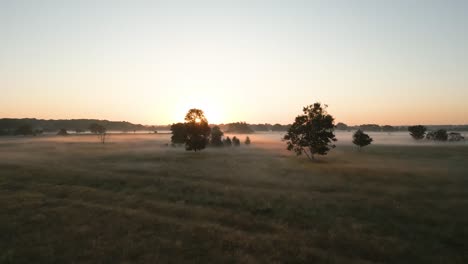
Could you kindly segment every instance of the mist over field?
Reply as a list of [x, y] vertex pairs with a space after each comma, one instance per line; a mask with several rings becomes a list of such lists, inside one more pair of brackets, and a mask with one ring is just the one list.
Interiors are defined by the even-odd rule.
[[[170, 134], [111, 134], [106, 144], [100, 144], [96, 135], [21, 137], [4, 137], [0, 139], [0, 245], [2, 262], [21, 263], [78, 260], [82, 262], [125, 262], [140, 263], [157, 262], [186, 263], [214, 261], [251, 263], [264, 262], [307, 262], [311, 261], [338, 263], [439, 263], [440, 258], [451, 263], [464, 263], [468, 256], [465, 252], [468, 197], [466, 190], [468, 183], [467, 175], [468, 146], [464, 143], [411, 143], [408, 133], [398, 133], [373, 135], [376, 143], [361, 151], [350, 144], [350, 132], [338, 132], [337, 147], [325, 157], [311, 163], [305, 157], [297, 158], [286, 150], [284, 142], [280, 141], [282, 133], [258, 133], [249, 135], [252, 141], [250, 146], [216, 148], [210, 147], [199, 153], [185, 151], [182, 147], [170, 147]], [[243, 141], [245, 135], [236, 134]]]

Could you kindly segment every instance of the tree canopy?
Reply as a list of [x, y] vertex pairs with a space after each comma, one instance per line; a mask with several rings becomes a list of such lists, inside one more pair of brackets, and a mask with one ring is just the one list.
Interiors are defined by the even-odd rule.
[[96, 123], [92, 123], [91, 125], [90, 123], [89, 129], [91, 133], [98, 134], [102, 134], [106, 133], [107, 130], [105, 126], [104, 126]]
[[370, 136], [359, 129], [353, 135], [353, 143], [361, 148], [365, 146], [370, 145], [373, 140]]
[[232, 144], [237, 147], [240, 146], [240, 141], [235, 135], [232, 139]]
[[428, 132], [426, 136], [426, 139], [438, 141], [447, 141], [448, 139], [448, 134], [446, 130], [444, 129], [438, 129], [440, 130], [432, 131]]
[[212, 146], [223, 146], [223, 143], [222, 138], [224, 134], [219, 127], [220, 126], [214, 126], [211, 130], [211, 137], [210, 142]]
[[314, 159], [314, 154], [325, 155], [336, 146], [332, 143], [337, 140], [334, 134], [334, 119], [326, 110], [326, 105], [322, 106], [320, 102], [315, 104], [307, 106], [302, 109], [304, 114], [296, 117], [295, 121], [289, 129], [283, 140], [285, 140], [287, 144], [287, 149], [290, 151], [294, 151], [297, 155], [301, 155], [303, 152], [310, 160]]
[[223, 142], [224, 146], [228, 146], [228, 147], [232, 146], [232, 142], [229, 136], [227, 137], [223, 140]]
[[208, 122], [202, 110], [198, 109], [190, 109], [186, 115], [185, 119], [186, 135], [185, 146], [186, 150], [192, 150], [196, 152], [205, 148], [209, 140], [211, 130], [208, 124]]
[[184, 144], [186, 140], [187, 134], [187, 132], [186, 127], [184, 123], [175, 123], [177, 124], [172, 124], [170, 129], [172, 133], [171, 140], [172, 143], [175, 144]]
[[424, 138], [427, 130], [428, 129], [424, 126], [420, 125], [416, 125], [414, 126], [410, 126], [408, 127], [408, 131], [409, 131], [411, 136], [416, 140], [420, 140]]

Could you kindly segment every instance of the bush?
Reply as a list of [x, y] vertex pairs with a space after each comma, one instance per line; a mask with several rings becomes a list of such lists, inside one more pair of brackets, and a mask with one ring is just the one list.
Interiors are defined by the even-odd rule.
[[220, 147], [218, 146], [223, 146], [223, 143], [222, 138], [224, 134], [218, 126], [216, 126], [212, 128], [211, 133], [210, 144], [213, 146]]
[[409, 130], [410, 134], [413, 138], [413, 139], [418, 140], [423, 139], [425, 136], [425, 132], [426, 134], [427, 129], [425, 126], [419, 125], [415, 125], [417, 126], [412, 126], [408, 127], [408, 132]]
[[430, 140], [441, 141], [447, 141], [448, 139], [448, 135], [447, 131], [443, 129], [440, 129], [436, 131], [431, 131], [427, 133], [426, 138], [426, 139]]
[[232, 140], [233, 145], [237, 147], [240, 146], [240, 141], [235, 135]]
[[365, 146], [370, 145], [373, 140], [370, 136], [359, 129], [353, 135], [353, 143], [361, 148]]
[[223, 141], [224, 146], [230, 147], [231, 145], [232, 147], [232, 142], [230, 138], [228, 137], [226, 137]]
[[68, 134], [67, 130], [63, 128], [61, 129], [60, 129], [58, 133], [57, 134], [57, 135], [62, 136], [67, 136]]

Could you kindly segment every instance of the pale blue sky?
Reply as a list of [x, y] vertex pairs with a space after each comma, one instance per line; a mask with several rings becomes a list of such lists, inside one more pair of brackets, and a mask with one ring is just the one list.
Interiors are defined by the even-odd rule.
[[320, 101], [329, 105], [329, 111], [340, 121], [352, 124], [370, 123], [389, 124], [468, 124], [468, 1], [206, 1], [0, 1], [0, 117], [75, 118], [98, 118], [152, 124], [164, 124], [181, 120], [185, 111], [192, 107], [204, 109], [211, 122], [247, 121], [251, 122], [290, 123], [306, 104]]

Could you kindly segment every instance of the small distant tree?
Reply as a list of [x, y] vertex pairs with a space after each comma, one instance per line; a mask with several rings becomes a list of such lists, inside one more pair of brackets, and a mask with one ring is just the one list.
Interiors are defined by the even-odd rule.
[[314, 154], [325, 155], [336, 146], [332, 143], [337, 140], [334, 134], [334, 119], [326, 110], [326, 105], [322, 106], [320, 102], [307, 106], [302, 109], [304, 114], [296, 117], [295, 121], [291, 126], [283, 139], [286, 141], [288, 150], [293, 151], [298, 155], [305, 154], [310, 160], [314, 160]]
[[415, 125], [417, 126], [410, 126], [408, 127], [408, 131], [409, 131], [411, 136], [416, 140], [420, 140], [424, 138], [426, 133], [427, 129], [425, 126], [419, 125]]
[[359, 146], [359, 149], [368, 145], [370, 145], [373, 140], [370, 136], [359, 129], [353, 135], [353, 143], [358, 146]]
[[102, 125], [96, 123], [92, 123], [89, 127], [90, 132], [94, 134], [97, 134], [100, 142], [103, 144], [105, 144], [106, 139], [107, 135], [107, 128]]
[[96, 123], [91, 123], [93, 124], [90, 124], [88, 128], [91, 133], [96, 134], [98, 133], [98, 128], [99, 130], [100, 125]]
[[235, 135], [232, 139], [232, 141], [233, 145], [237, 147], [238, 146], [240, 146], [240, 141]]
[[426, 139], [438, 141], [447, 141], [448, 139], [448, 135], [447, 131], [443, 129], [440, 129], [436, 131], [431, 131], [427, 133]]
[[189, 150], [198, 151], [204, 149], [208, 143], [211, 130], [208, 124], [208, 122], [202, 110], [198, 109], [190, 109], [186, 115], [185, 119], [186, 123], [185, 123], [187, 134], [185, 144], [186, 150], [191, 151]]
[[170, 129], [172, 133], [171, 140], [172, 144], [184, 144], [186, 140], [187, 134], [187, 132], [186, 127], [184, 123], [178, 123], [171, 125]]
[[250, 145], [251, 143], [251, 141], [249, 137], [247, 136], [244, 142], [246, 146], [247, 145]]
[[224, 147], [225, 146], [229, 147], [232, 146], [232, 142], [229, 136], [227, 137], [223, 140]]
[[448, 135], [448, 140], [451, 141], [463, 141], [464, 139], [464, 138], [461, 134], [461, 133], [454, 132], [450, 132]]
[[62, 136], [67, 136], [68, 134], [67, 130], [65, 128], [61, 128], [63, 129], [60, 129], [58, 133], [57, 134], [57, 135]]
[[24, 135], [22, 136], [30, 135], [34, 135], [33, 129], [32, 129], [31, 125], [22, 125], [15, 130], [14, 135]]
[[211, 135], [210, 144], [213, 146], [220, 147], [218, 146], [223, 146], [223, 143], [222, 138], [224, 134], [219, 127], [220, 126], [214, 126], [211, 130]]

